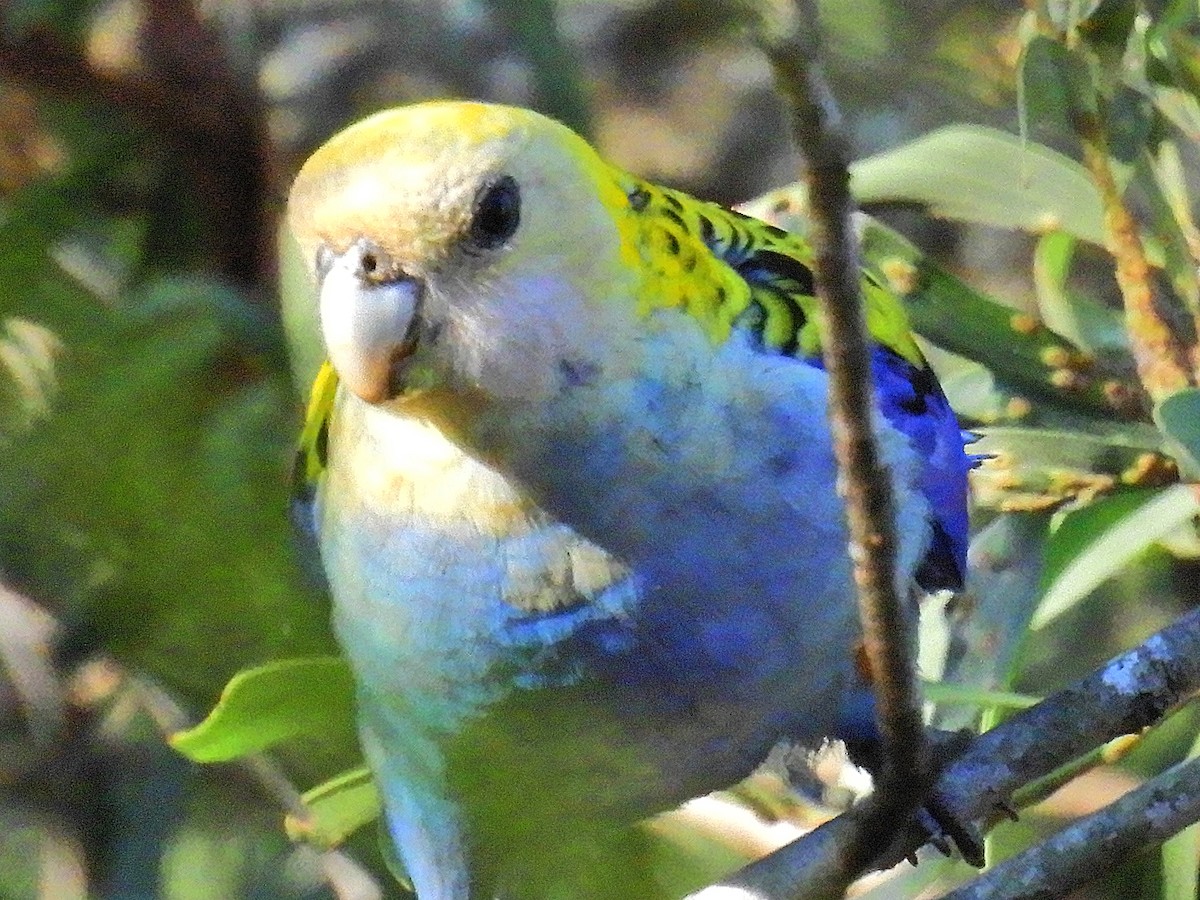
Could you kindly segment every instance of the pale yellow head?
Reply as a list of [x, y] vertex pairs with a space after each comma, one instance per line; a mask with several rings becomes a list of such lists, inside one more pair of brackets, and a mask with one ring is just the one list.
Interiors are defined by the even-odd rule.
[[372, 116], [337, 135], [315, 153], [297, 176], [289, 202], [289, 222], [311, 270], [321, 283], [321, 323], [331, 360], [348, 387], [368, 402], [383, 402], [412, 386], [415, 377], [516, 399], [549, 391], [563, 365], [588, 364], [600, 327], [615, 327], [609, 315], [632, 318], [631, 309], [618, 313], [603, 298], [624, 289], [621, 236], [614, 217], [629, 204], [618, 173], [602, 162], [588, 144], [564, 126], [528, 110], [468, 102], [436, 102], [400, 108]]

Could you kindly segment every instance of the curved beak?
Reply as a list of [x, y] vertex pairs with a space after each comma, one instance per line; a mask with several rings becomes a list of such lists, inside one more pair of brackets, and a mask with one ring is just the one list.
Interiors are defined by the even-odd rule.
[[366, 242], [360, 240], [343, 253], [334, 255], [323, 250], [317, 259], [320, 273], [320, 321], [330, 361], [343, 383], [360, 398], [369, 403], [378, 403], [392, 398], [400, 391], [399, 376], [402, 363], [415, 349], [421, 292], [420, 282], [406, 275], [380, 274], [382, 255]]

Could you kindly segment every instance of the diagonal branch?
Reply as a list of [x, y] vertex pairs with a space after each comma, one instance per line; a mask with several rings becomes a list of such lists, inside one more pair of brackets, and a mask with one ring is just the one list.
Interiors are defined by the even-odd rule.
[[[1093, 749], [1123, 735], [1138, 733], [1159, 723], [1200, 691], [1200, 608], [1189, 613], [1085, 677], [984, 734], [942, 772], [932, 790], [928, 803], [958, 821], [985, 831], [1010, 814], [1008, 802], [1021, 788], [1041, 782]], [[1130, 847], [1158, 843], [1200, 818], [1200, 779], [1194, 765], [1168, 774], [1135, 792], [1141, 797], [1119, 802], [1069, 827], [1060, 835], [1021, 854], [1021, 872], [1039, 868], [1064, 889], [1102, 875], [1112, 856], [1113, 843]], [[846, 871], [844, 848], [853, 838], [863, 808], [859, 806], [750, 866], [724, 883], [725, 888], [741, 888], [745, 898], [828, 898], [836, 895]], [[927, 834], [912, 818], [882, 858], [889, 864], [915, 852], [927, 840]], [[999, 896], [989, 874], [979, 892], [951, 895], [957, 899]], [[1104, 828], [1105, 840], [1082, 839]]]
[[1073, 823], [1041, 843], [1003, 862], [979, 878], [945, 896], [942, 900], [1006, 900], [1034, 896], [1055, 897], [1064, 896], [1126, 860], [1133, 854], [1157, 846], [1200, 818], [1200, 759], [1177, 765], [1106, 807]]

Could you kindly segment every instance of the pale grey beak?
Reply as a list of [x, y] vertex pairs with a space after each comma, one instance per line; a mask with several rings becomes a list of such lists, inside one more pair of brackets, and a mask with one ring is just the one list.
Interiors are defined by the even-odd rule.
[[384, 257], [366, 241], [358, 241], [342, 254], [321, 253], [318, 264], [323, 273], [320, 288], [320, 321], [330, 361], [346, 388], [368, 403], [378, 403], [394, 397], [398, 390], [395, 376], [400, 366], [415, 348], [416, 322], [421, 295], [420, 281], [405, 275], [388, 273], [384, 268]]

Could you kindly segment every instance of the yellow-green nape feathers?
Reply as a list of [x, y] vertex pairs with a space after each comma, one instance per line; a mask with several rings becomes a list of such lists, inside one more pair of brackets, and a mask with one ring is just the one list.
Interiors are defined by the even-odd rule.
[[[584, 139], [555, 121], [526, 109], [470, 102], [435, 101], [378, 113], [336, 135], [304, 165], [290, 199], [292, 228], [310, 260], [321, 243], [340, 251], [357, 235], [370, 235], [376, 244], [421, 271], [451, 257], [471, 224], [473, 194], [481, 183], [502, 173], [517, 177], [525, 206], [540, 192], [560, 223], [576, 219], [582, 228], [598, 210], [610, 217], [619, 237], [620, 264], [632, 275], [638, 289], [621, 301], [633, 302], [642, 316], [661, 308], [682, 308], [700, 322], [714, 343], [722, 343], [739, 327], [752, 332], [768, 350], [811, 357], [820, 356], [821, 314], [812, 289], [812, 249], [802, 238], [724, 208], [641, 180], [605, 162]], [[872, 338], [915, 365], [924, 366], [898, 299], [864, 280], [867, 321]]]
[[[769, 350], [812, 357], [820, 356], [822, 317], [813, 289], [813, 250], [804, 239], [766, 223], [720, 206], [617, 172], [624, 196], [614, 212], [622, 237], [626, 260], [643, 272], [637, 303], [643, 315], [657, 308], [682, 308], [699, 320], [715, 343], [724, 342], [737, 326], [753, 333]], [[864, 278], [867, 323], [872, 339], [921, 368], [926, 364], [911, 335], [907, 317], [897, 297]]]

